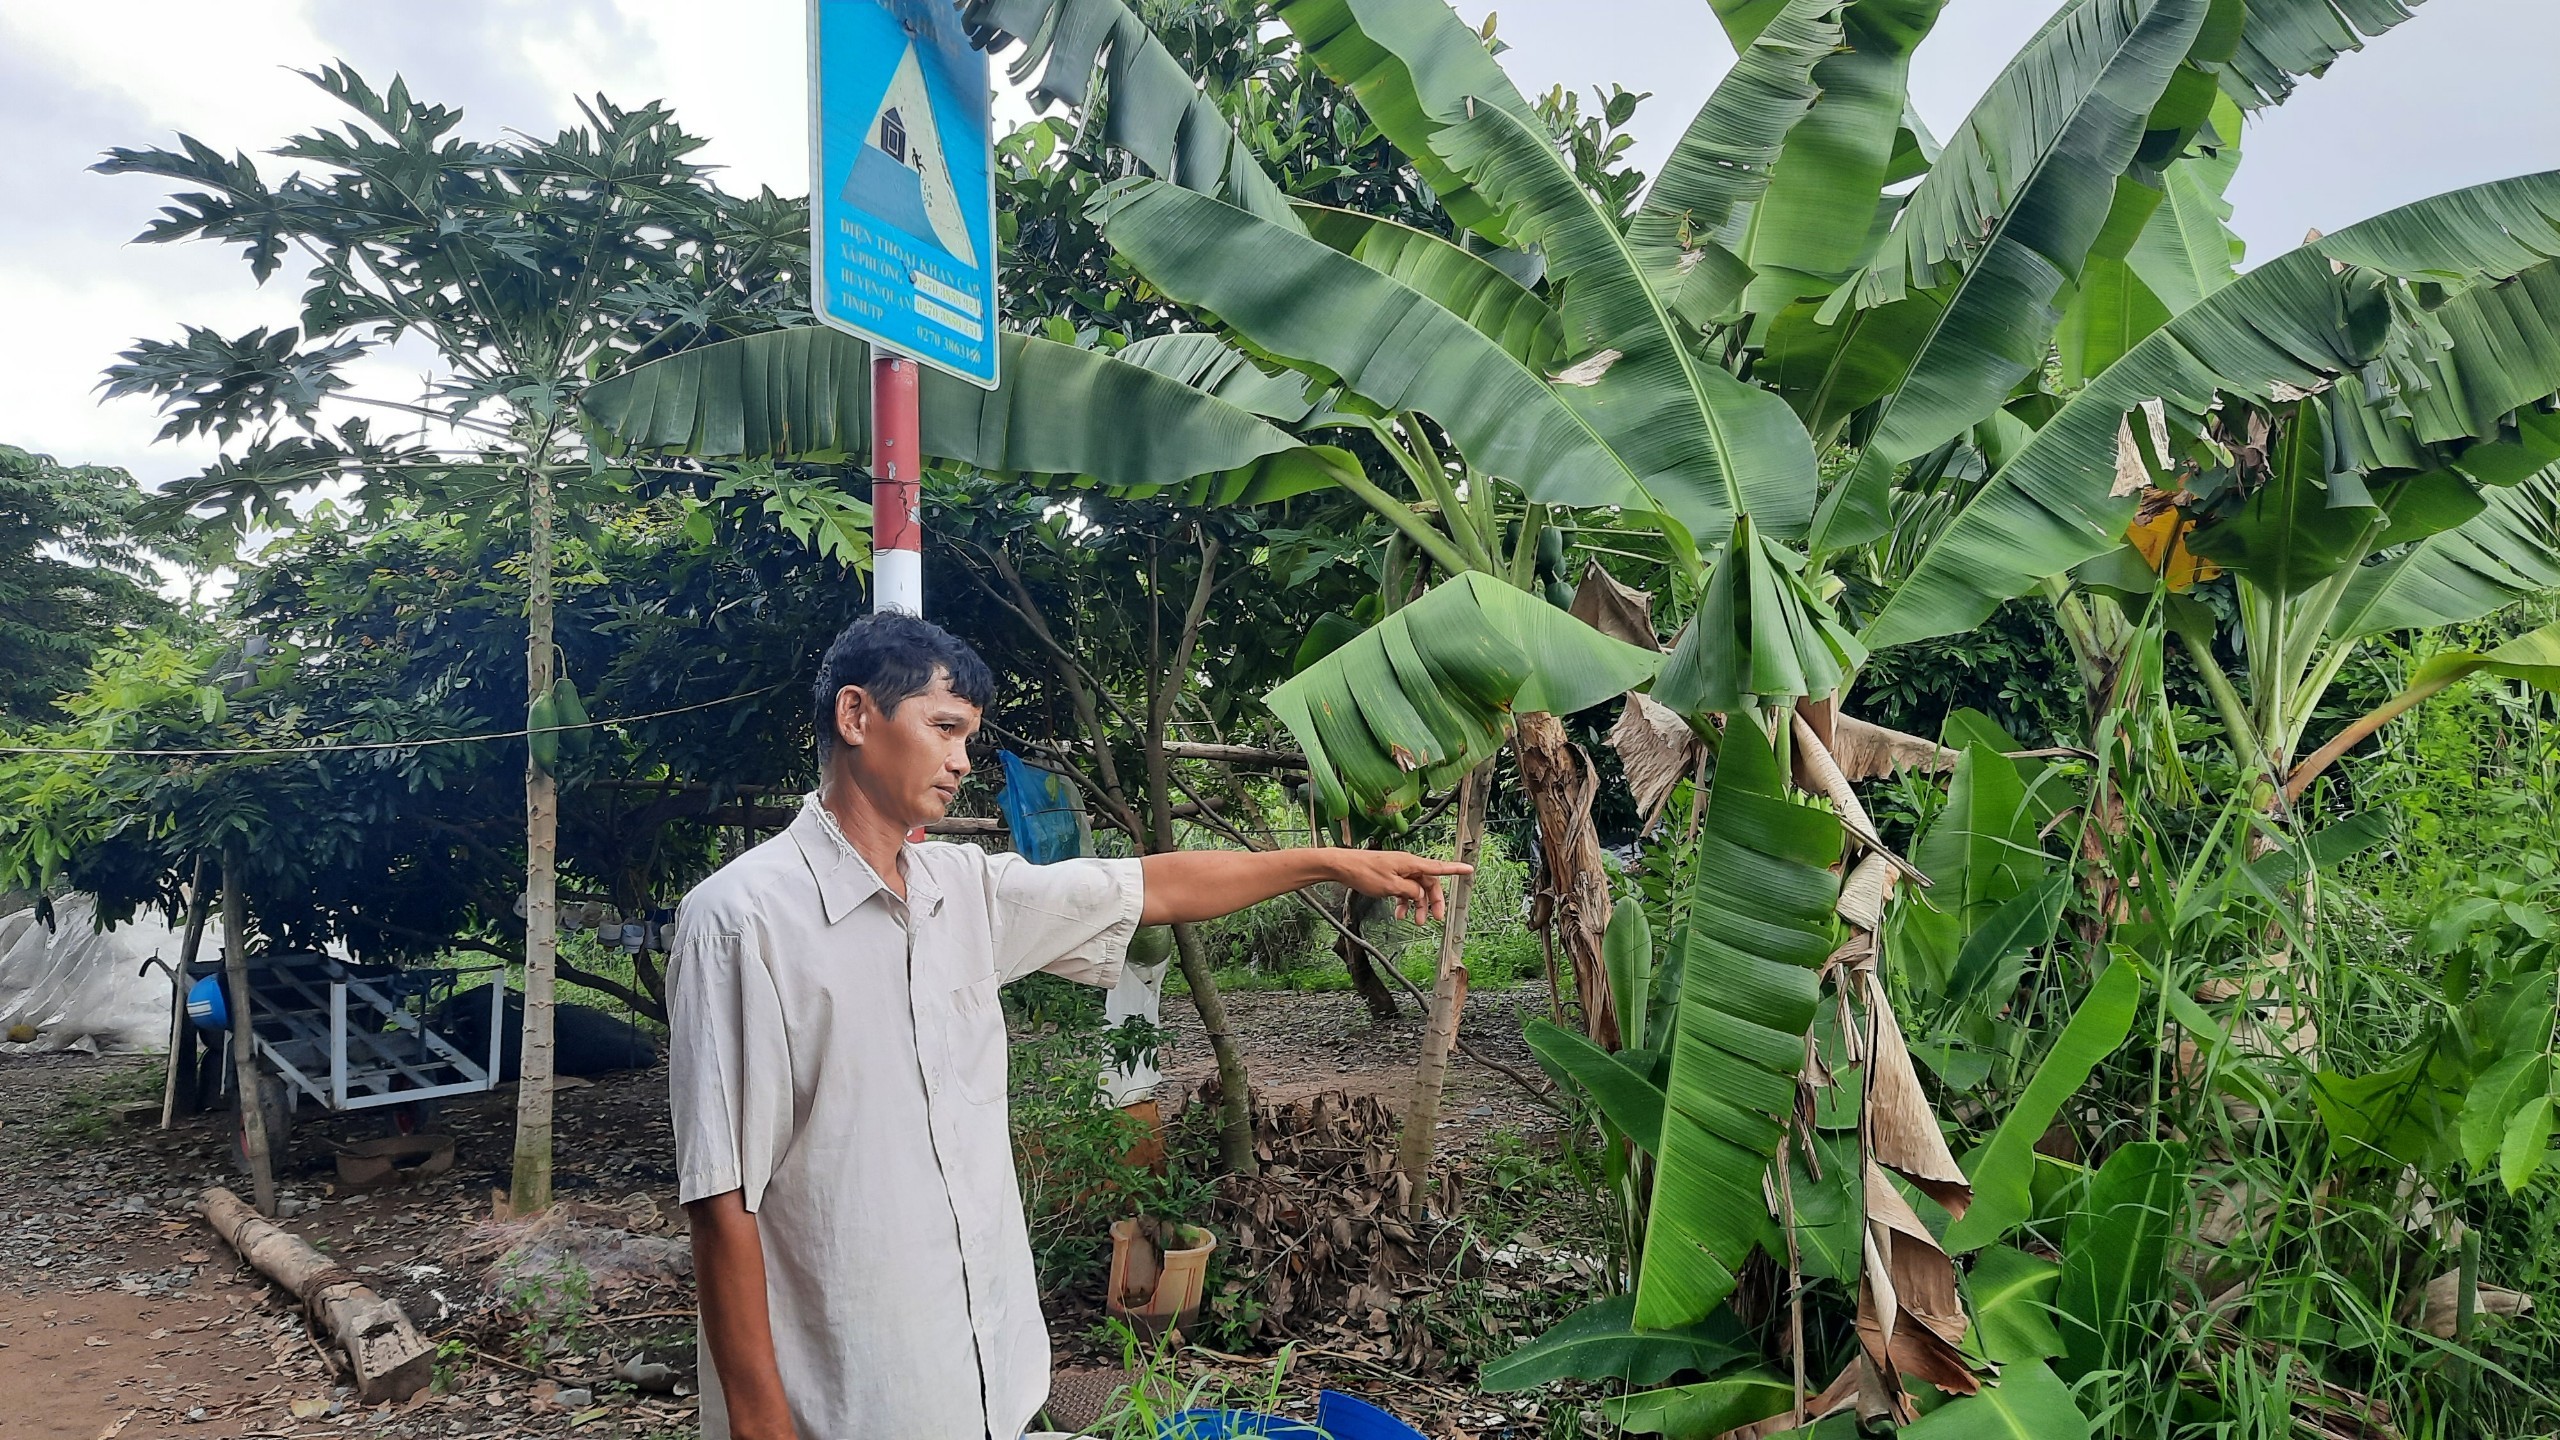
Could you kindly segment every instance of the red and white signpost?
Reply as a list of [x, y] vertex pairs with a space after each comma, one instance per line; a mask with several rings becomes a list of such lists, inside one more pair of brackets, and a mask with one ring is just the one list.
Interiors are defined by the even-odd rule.
[[899, 611], [920, 616], [923, 612], [919, 486], [921, 467], [917, 363], [909, 358], [875, 351], [872, 366], [873, 583], [875, 612]]
[[918, 372], [925, 364], [972, 385], [994, 390], [1000, 381], [998, 264], [988, 57], [973, 45], [956, 6], [859, 0], [808, 0], [811, 112], [811, 288], [814, 319], [867, 342], [872, 358], [873, 581], [875, 610], [924, 613], [917, 487], [922, 474]]

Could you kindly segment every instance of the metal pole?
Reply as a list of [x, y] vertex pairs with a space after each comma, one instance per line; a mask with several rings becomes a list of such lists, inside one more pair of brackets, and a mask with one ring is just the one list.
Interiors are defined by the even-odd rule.
[[876, 612], [895, 610], [922, 615], [921, 529], [918, 514], [918, 484], [921, 468], [917, 362], [875, 349], [872, 374], [873, 575]]

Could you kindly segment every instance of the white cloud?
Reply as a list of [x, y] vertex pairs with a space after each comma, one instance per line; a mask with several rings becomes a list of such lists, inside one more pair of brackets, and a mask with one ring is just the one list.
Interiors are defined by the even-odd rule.
[[[184, 322], [237, 330], [293, 323], [292, 272], [257, 291], [234, 254], [203, 245], [128, 245], [163, 197], [157, 182], [83, 173], [106, 146], [162, 144], [181, 129], [227, 150], [262, 151], [297, 129], [332, 120], [332, 104], [292, 72], [344, 56], [378, 84], [401, 72], [420, 96], [465, 108], [468, 133], [546, 132], [575, 120], [574, 98], [603, 91], [622, 103], [668, 99], [731, 190], [806, 190], [805, 11], [801, 0], [739, 0], [713, 9], [677, 0], [448, 0], [431, 6], [324, 0], [209, 6], [194, 0], [123, 0], [110, 4], [23, 3], [0, 9], [0, 188], [13, 202], [0, 227], [0, 320], [15, 343], [0, 347], [0, 440], [168, 479], [202, 465], [208, 447], [153, 445], [158, 420], [139, 402], [98, 403], [97, 376], [135, 336], [173, 337]], [[2430, 0], [2415, 17], [2252, 130], [2236, 194], [2239, 225], [2259, 259], [2294, 242], [2313, 223], [2329, 228], [2450, 185], [2560, 165], [2560, 101], [2541, 72], [2560, 49], [2560, 7], [2543, 0]], [[1525, 89], [1617, 83], [1657, 92], [1638, 114], [1637, 163], [1655, 165], [1732, 58], [1707, 6], [1694, 0], [1458, 0], [1471, 23], [1498, 7], [1508, 67]], [[1954, 0], [1913, 68], [1922, 113], [1945, 134], [2052, 6], [2048, 0]], [[373, 367], [403, 394], [420, 362], [397, 356]], [[1030, 113], [997, 68], [1002, 120]]]

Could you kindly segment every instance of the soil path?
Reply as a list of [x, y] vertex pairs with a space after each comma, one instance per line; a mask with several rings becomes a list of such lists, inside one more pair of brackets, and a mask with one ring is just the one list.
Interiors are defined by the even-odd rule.
[[[460, 1349], [446, 1357], [450, 1384], [402, 1407], [358, 1407], [291, 1302], [244, 1268], [189, 1208], [206, 1184], [240, 1184], [226, 1115], [189, 1118], [171, 1130], [115, 1117], [118, 1106], [158, 1097], [159, 1059], [76, 1055], [0, 1055], [0, 1339], [0, 1440], [117, 1440], [178, 1435], [208, 1440], [539, 1435], [675, 1440], [696, 1434], [690, 1401], [613, 1384], [612, 1361], [635, 1350], [690, 1361], [690, 1281], [648, 1269], [600, 1277], [599, 1309], [628, 1319], [585, 1326], [571, 1347], [534, 1357], [547, 1379]], [[449, 1103], [434, 1126], [457, 1136], [456, 1168], [435, 1181], [371, 1195], [336, 1194], [331, 1146], [382, 1132], [380, 1118], [298, 1115], [280, 1182], [286, 1224], [400, 1302], [431, 1340], [476, 1336], [493, 1300], [484, 1287], [491, 1191], [507, 1183], [512, 1088]], [[682, 1250], [660, 1067], [560, 1092], [557, 1190], [574, 1215], [640, 1232], [662, 1251]], [[1229, 997], [1230, 1015], [1261, 1093], [1285, 1101], [1336, 1088], [1402, 1106], [1422, 1023], [1408, 998], [1400, 1020], [1375, 1025], [1354, 994], [1245, 991]], [[1464, 1054], [1453, 1057], [1442, 1145], [1459, 1153], [1493, 1132], [1544, 1129], [1544, 1114], [1515, 1084]], [[1534, 1074], [1519, 1019], [1545, 1010], [1543, 991], [1525, 989], [1471, 997], [1463, 1032], [1469, 1046], [1525, 1074]], [[1211, 1057], [1187, 999], [1167, 1001], [1164, 1099], [1178, 1107], [1212, 1072]]]

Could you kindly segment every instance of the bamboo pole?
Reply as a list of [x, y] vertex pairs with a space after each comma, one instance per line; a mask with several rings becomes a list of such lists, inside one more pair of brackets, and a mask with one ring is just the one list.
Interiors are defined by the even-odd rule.
[[257, 1208], [262, 1215], [275, 1213], [276, 1191], [265, 1109], [261, 1103], [264, 1081], [255, 1051], [251, 989], [247, 978], [245, 898], [239, 880], [239, 857], [236, 849], [226, 852], [222, 868], [223, 957], [229, 1000], [235, 1084], [244, 1153], [250, 1169]]
[[396, 1304], [377, 1294], [330, 1258], [277, 1225], [258, 1216], [230, 1190], [216, 1186], [201, 1194], [197, 1208], [210, 1227], [252, 1267], [296, 1296], [315, 1323], [329, 1333], [349, 1362], [359, 1401], [368, 1405], [407, 1401], [430, 1381], [436, 1353]]
[[[1417, 1207], [1420, 1203], [1434, 1151], [1450, 1053], [1455, 1043], [1468, 982], [1463, 952], [1473, 880], [1473, 873], [1456, 876], [1449, 895], [1430, 1012], [1412, 1090], [1404, 1112], [1397, 1167], [1407, 1180], [1406, 1204]], [[1489, 760], [1463, 778], [1455, 814], [1456, 860], [1472, 866], [1478, 862], [1491, 766]]]

